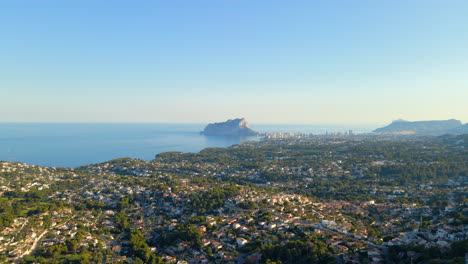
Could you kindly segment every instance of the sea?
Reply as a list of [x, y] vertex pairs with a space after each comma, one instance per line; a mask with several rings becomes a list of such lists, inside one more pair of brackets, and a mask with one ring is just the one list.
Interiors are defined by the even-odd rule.
[[[258, 137], [247, 138], [208, 136], [199, 134], [207, 124], [184, 124], [140, 123], [114, 124], [105, 123], [101, 124], [95, 123], [0, 123], [0, 161], [23, 162], [28, 164], [55, 167], [76, 167], [93, 164], [124, 157], [137, 158], [145, 160], [153, 160], [156, 154], [169, 151], [192, 152], [198, 152], [205, 148], [212, 147], [228, 147], [246, 140], [258, 140]], [[321, 134], [347, 131], [351, 130], [355, 133], [367, 133], [378, 127], [377, 125], [282, 125], [251, 124], [251, 128], [260, 132], [285, 132], [315, 134]]]

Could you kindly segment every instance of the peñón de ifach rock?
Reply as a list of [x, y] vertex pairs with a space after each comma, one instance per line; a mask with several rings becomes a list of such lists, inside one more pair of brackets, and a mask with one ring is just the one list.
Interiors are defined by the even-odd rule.
[[208, 136], [239, 136], [243, 137], [248, 136], [254, 136], [258, 134], [258, 133], [250, 128], [248, 122], [243, 118], [236, 119], [230, 119], [224, 122], [208, 124], [205, 128], [201, 133]]

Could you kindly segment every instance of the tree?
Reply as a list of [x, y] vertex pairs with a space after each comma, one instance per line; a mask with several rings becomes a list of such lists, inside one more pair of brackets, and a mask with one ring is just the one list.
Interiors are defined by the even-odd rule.
[[77, 249], [79, 245], [78, 241], [74, 239], [68, 238], [67, 238], [65, 242], [65, 244], [69, 252], [76, 252]]
[[146, 239], [142, 233], [138, 230], [137, 229], [133, 229], [130, 234], [130, 238], [131, 254], [136, 257], [144, 261], [144, 262], [148, 262], [150, 260], [151, 256], [151, 251], [146, 241]]

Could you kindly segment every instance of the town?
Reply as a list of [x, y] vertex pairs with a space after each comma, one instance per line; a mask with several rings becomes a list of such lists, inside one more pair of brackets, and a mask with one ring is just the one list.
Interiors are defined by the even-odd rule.
[[159, 154], [151, 161], [126, 158], [75, 168], [43, 167], [12, 162], [0, 162], [0, 261], [20, 263], [429, 263], [464, 263], [468, 245], [468, 201], [466, 197], [468, 178], [468, 135], [429, 137], [395, 137], [355, 135], [351, 133], [318, 136], [306, 135], [271, 136], [262, 140], [245, 142], [228, 148], [209, 148], [197, 153], [168, 152]]

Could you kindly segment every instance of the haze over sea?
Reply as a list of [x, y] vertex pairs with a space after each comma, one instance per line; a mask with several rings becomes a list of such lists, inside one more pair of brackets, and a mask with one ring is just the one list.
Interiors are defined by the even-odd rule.
[[[208, 147], [227, 147], [240, 143], [243, 139], [232, 137], [219, 137], [205, 136], [200, 134], [206, 124], [171, 124], [149, 123], [110, 124], [88, 123], [0, 123], [0, 161], [17, 161], [35, 165], [59, 167], [75, 167], [124, 157], [137, 158], [148, 160], [153, 159], [156, 154], [169, 151], [196, 152]], [[321, 134], [328, 132], [343, 132], [351, 129], [356, 133], [370, 132], [379, 125], [263, 125], [250, 125], [255, 130], [261, 132], [295, 132]]]

